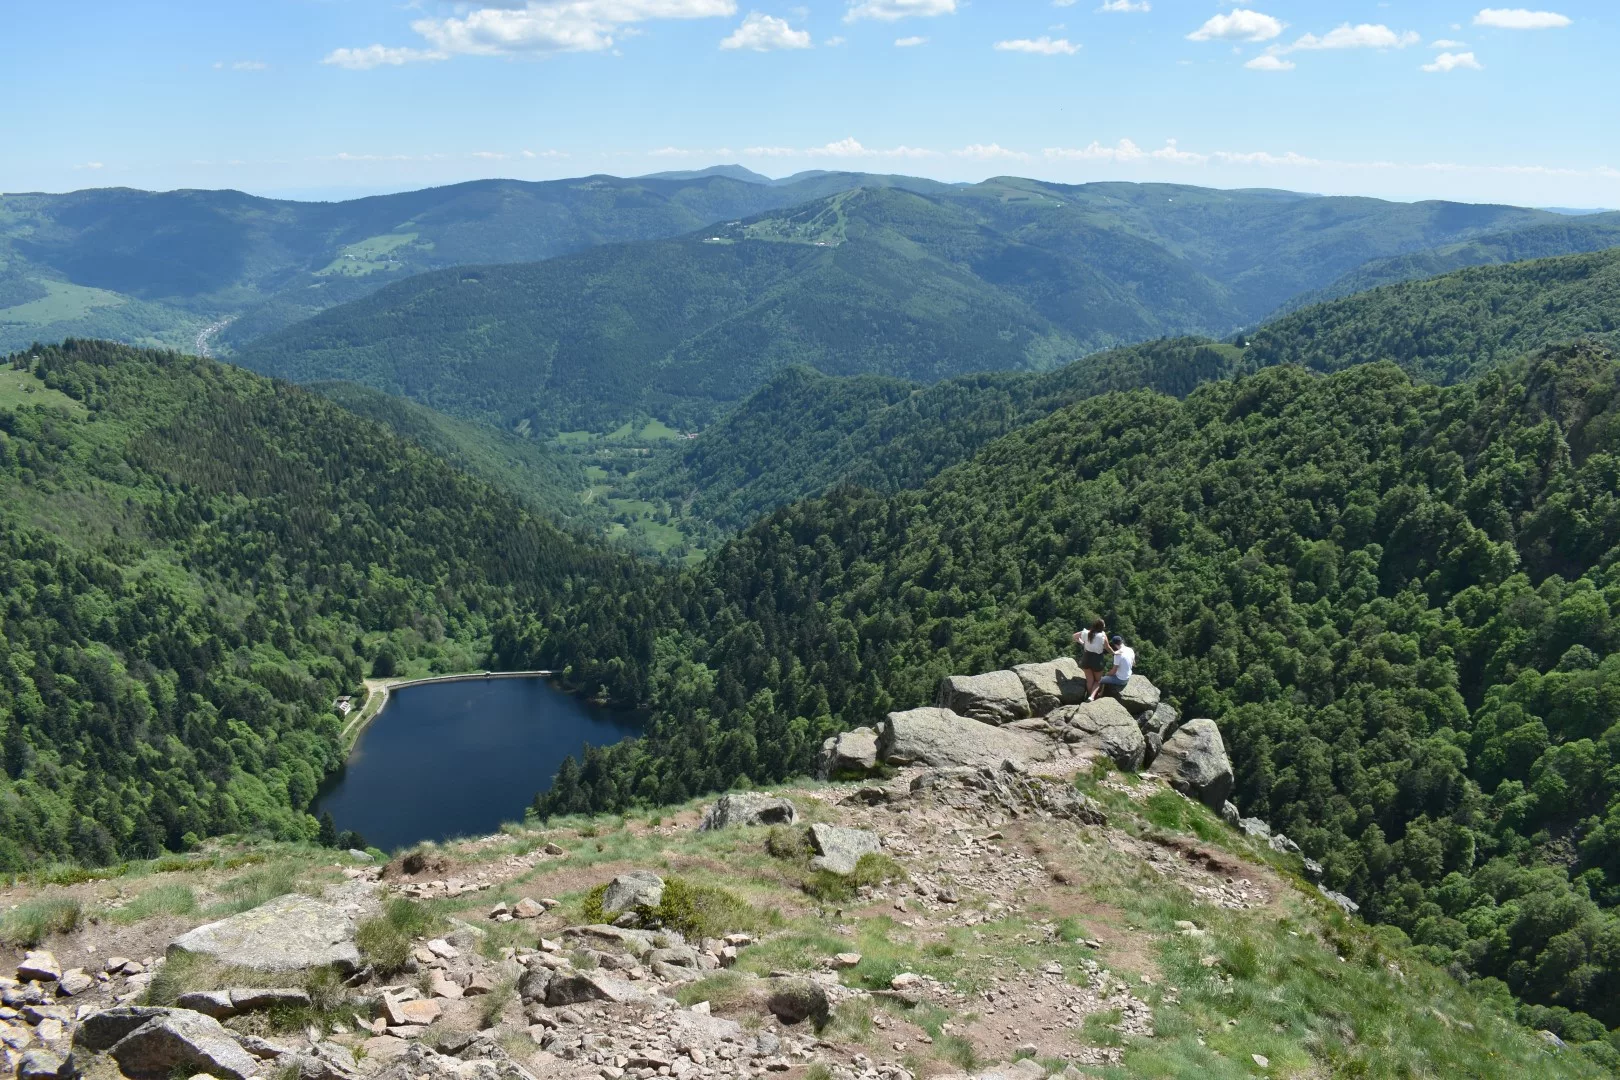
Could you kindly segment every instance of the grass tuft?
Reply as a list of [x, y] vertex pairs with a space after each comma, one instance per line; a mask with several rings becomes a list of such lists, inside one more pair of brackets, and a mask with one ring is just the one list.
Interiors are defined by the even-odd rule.
[[82, 919], [82, 909], [78, 900], [68, 897], [44, 897], [24, 902], [5, 914], [0, 923], [0, 937], [6, 944], [16, 947], [33, 948], [52, 935], [69, 933], [78, 927]]
[[387, 977], [403, 971], [407, 965], [415, 939], [429, 936], [440, 927], [440, 921], [430, 908], [403, 898], [392, 898], [385, 906], [381, 914], [360, 923], [356, 933], [356, 943], [364, 960], [373, 966], [380, 976]]

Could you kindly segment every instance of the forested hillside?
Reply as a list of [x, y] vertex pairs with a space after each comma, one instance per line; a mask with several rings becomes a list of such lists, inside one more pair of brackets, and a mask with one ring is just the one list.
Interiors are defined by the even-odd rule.
[[1323, 289], [1293, 298], [1284, 305], [1284, 312], [1363, 292], [1384, 285], [1432, 277], [1469, 267], [1492, 265], [1597, 251], [1620, 245], [1620, 213], [1605, 213], [1524, 227], [1438, 248], [1371, 261]]
[[1148, 388], [1181, 397], [1203, 383], [1286, 362], [1328, 370], [1387, 358], [1423, 380], [1450, 381], [1474, 375], [1546, 343], [1579, 339], [1620, 342], [1620, 251], [1619, 247], [1587, 256], [1570, 256], [1455, 272], [1436, 279], [1404, 283], [1326, 303], [1268, 324], [1236, 345], [1195, 338], [1162, 340], [1093, 354], [1049, 373], [980, 373], [925, 386], [880, 380], [827, 378], [805, 370], [784, 372], [743, 403], [721, 423], [636, 478], [647, 495], [681, 508], [682, 528], [711, 540], [795, 499], [818, 494], [843, 481], [883, 492], [918, 486], [943, 469], [964, 460], [989, 441], [1073, 402], [1110, 390]]
[[[1326, 866], [1328, 880], [1463, 974], [1499, 980], [1565, 1031], [1620, 1024], [1620, 663], [1614, 655], [1620, 628], [1620, 364], [1600, 348], [1567, 346], [1448, 388], [1417, 382], [1388, 362], [1320, 376], [1290, 366], [1200, 387], [1182, 403], [1144, 390], [1085, 400], [1003, 438], [919, 490], [886, 496], [851, 488], [789, 507], [754, 525], [682, 581], [684, 624], [665, 630], [655, 650], [655, 716], [647, 738], [571, 762], [537, 804], [544, 813], [660, 801], [805, 771], [826, 733], [930, 700], [941, 675], [1046, 658], [1065, 649], [1073, 627], [1101, 614], [1140, 649], [1140, 666], [1191, 714], [1218, 717], [1235, 760], [1238, 805], [1285, 830]], [[521, 625], [500, 644], [507, 662], [523, 663], [544, 635]]]
[[0, 350], [76, 335], [192, 347], [199, 330], [230, 318], [213, 340], [230, 348], [414, 273], [464, 263], [514, 262], [541, 259], [604, 243], [679, 235], [705, 224], [802, 202], [859, 185], [907, 184], [931, 191], [945, 186], [929, 180], [844, 173], [821, 174], [792, 184], [770, 185], [709, 173], [678, 178], [594, 176], [543, 182], [488, 180], [339, 202], [306, 202], [263, 198], [236, 191], [94, 189], [62, 194], [0, 195], [0, 280], [14, 283], [0, 289]]
[[1096, 350], [1175, 334], [1225, 334], [1257, 321], [1292, 296], [1330, 283], [1368, 260], [1562, 218], [1510, 207], [1306, 197], [1282, 192], [1222, 192], [1169, 185], [1057, 185], [1003, 178], [972, 186], [920, 192], [894, 187], [855, 190], [703, 229], [686, 238], [597, 249], [537, 266], [479, 267], [411, 279], [260, 340], [239, 354], [254, 369], [299, 380], [342, 378], [406, 396], [455, 415], [546, 432], [578, 425], [607, 431], [640, 412], [684, 428], [707, 424], [785, 365], [803, 364], [829, 374], [875, 374], [929, 382], [969, 372], [1048, 369]]
[[1327, 371], [1388, 358], [1422, 379], [1453, 383], [1543, 345], [1584, 337], [1620, 343], [1620, 246], [1598, 252], [1462, 270], [1431, 279], [1395, 284], [1300, 311], [1267, 325], [1251, 337], [1248, 355], [1250, 367], [1293, 363]]
[[304, 812], [320, 778], [341, 760], [334, 700], [373, 670], [464, 670], [484, 664], [493, 629], [516, 610], [540, 630], [545, 666], [569, 666], [582, 687], [628, 703], [643, 699], [657, 575], [628, 557], [558, 530], [516, 501], [317, 395], [208, 361], [99, 343], [71, 342], [14, 356], [0, 374], [0, 731], [0, 869], [18, 869], [39, 858], [70, 857], [89, 865], [186, 848], [205, 835], [236, 830], [312, 839], [316, 823]]

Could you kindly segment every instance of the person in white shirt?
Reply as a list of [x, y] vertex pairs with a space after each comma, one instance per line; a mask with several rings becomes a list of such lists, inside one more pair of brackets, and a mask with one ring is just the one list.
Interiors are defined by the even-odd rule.
[[1105, 621], [1099, 618], [1094, 620], [1088, 629], [1073, 634], [1074, 641], [1082, 646], [1080, 665], [1087, 681], [1087, 700], [1095, 694], [1098, 683], [1108, 666], [1104, 656], [1109, 648]]
[[1110, 650], [1113, 656], [1113, 666], [1111, 671], [1100, 679], [1097, 687], [1088, 700], [1095, 700], [1100, 697], [1117, 696], [1129, 680], [1133, 670], [1135, 658], [1135, 651], [1125, 644], [1121, 635], [1115, 633], [1109, 640]]

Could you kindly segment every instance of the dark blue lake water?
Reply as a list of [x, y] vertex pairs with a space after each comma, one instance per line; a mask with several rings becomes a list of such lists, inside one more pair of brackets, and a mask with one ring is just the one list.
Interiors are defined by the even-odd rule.
[[607, 745], [640, 733], [640, 717], [593, 706], [539, 678], [504, 678], [418, 685], [393, 691], [385, 708], [363, 732], [344, 769], [328, 779], [315, 801], [314, 814], [330, 811], [339, 830], [358, 830], [368, 843], [388, 851], [420, 842], [493, 833], [504, 822], [520, 820], [536, 793], [548, 787], [558, 766], [570, 753], [577, 757], [586, 744]]

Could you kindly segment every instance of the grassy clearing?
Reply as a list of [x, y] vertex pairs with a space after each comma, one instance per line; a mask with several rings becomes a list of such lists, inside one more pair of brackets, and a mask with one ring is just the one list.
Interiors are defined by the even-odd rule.
[[39, 283], [49, 292], [47, 296], [22, 304], [0, 310], [0, 323], [40, 325], [79, 318], [96, 308], [116, 306], [126, 303], [128, 298], [110, 291], [42, 278]]
[[301, 866], [288, 862], [276, 862], [257, 866], [236, 877], [227, 880], [218, 887], [218, 891], [225, 899], [209, 907], [206, 913], [209, 917], [218, 918], [249, 910], [277, 897], [298, 891]]
[[167, 882], [145, 890], [124, 905], [109, 912], [107, 917], [114, 923], [130, 924], [156, 916], [183, 916], [193, 914], [198, 908], [196, 892], [190, 884], [179, 882]]
[[79, 926], [83, 916], [79, 901], [70, 897], [40, 897], [23, 903], [5, 913], [0, 920], [0, 939], [10, 946], [29, 948], [36, 946], [52, 935], [71, 932]]
[[57, 390], [47, 387], [42, 380], [30, 372], [8, 367], [0, 367], [0, 408], [14, 409], [25, 406], [40, 405], [63, 410], [76, 415], [84, 414], [86, 410], [82, 403]]

